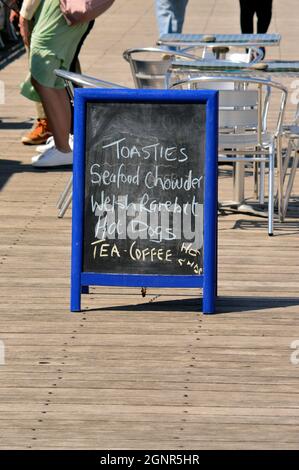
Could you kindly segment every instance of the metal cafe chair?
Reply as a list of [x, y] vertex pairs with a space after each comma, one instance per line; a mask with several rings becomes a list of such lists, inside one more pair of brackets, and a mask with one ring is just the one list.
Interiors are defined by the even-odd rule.
[[[279, 149], [276, 153], [279, 171], [281, 171], [281, 164], [280, 145], [276, 145], [282, 134], [282, 125], [287, 97], [287, 91], [281, 84], [264, 79], [244, 77], [215, 75], [211, 76], [194, 77], [174, 83], [170, 88], [183, 89], [200, 89], [211, 88], [219, 90], [219, 161], [226, 162], [238, 162], [258, 164], [262, 163], [268, 164], [268, 234], [273, 236], [274, 208], [274, 181], [275, 149]], [[269, 92], [272, 88], [280, 91], [280, 106], [277, 115], [276, 129], [271, 133], [267, 127], [267, 110], [269, 106]], [[232, 89], [222, 89], [227, 84], [233, 85]], [[261, 173], [261, 184], [263, 192], [263, 177]], [[281, 187], [279, 187], [279, 195], [281, 192]]]
[[155, 88], [160, 89], [167, 88], [167, 72], [173, 60], [177, 57], [188, 60], [195, 60], [199, 58], [198, 56], [186, 52], [167, 50], [169, 49], [154, 47], [149, 47], [145, 48], [134, 48], [125, 50], [123, 54], [124, 59], [129, 63], [134, 82], [136, 88]]
[[289, 134], [287, 138], [288, 138], [287, 154], [283, 162], [283, 187], [284, 193], [283, 197], [282, 218], [282, 222], [286, 216], [291, 195], [298, 166], [299, 158], [299, 127], [296, 134]]
[[[169, 71], [169, 76], [168, 81], [170, 85], [185, 79], [195, 78], [202, 74], [207, 77], [213, 76], [236, 75], [236, 66], [238, 66], [238, 72], [241, 73], [243, 69], [248, 68], [248, 65], [240, 62], [232, 62], [225, 60], [217, 59], [219, 60], [207, 60], [197, 61], [191, 66], [186, 62], [178, 61], [173, 63]], [[229, 206], [242, 206], [242, 211], [255, 213], [251, 207], [243, 205], [243, 201], [244, 185], [244, 178], [242, 174], [245, 170], [244, 166], [241, 162], [237, 162], [233, 167], [234, 173], [234, 181], [239, 183], [233, 185], [236, 190], [235, 201], [230, 203]], [[260, 204], [264, 205], [264, 188], [265, 166], [265, 161], [261, 161], [253, 165], [254, 179], [254, 193], [259, 199]], [[204, 87], [208, 89], [227, 90], [234, 90], [237, 86], [232, 82], [223, 79], [223, 82], [212, 83], [213, 81], [205, 83]], [[271, 90], [268, 86], [264, 95], [262, 110], [263, 109], [262, 121], [266, 127]], [[260, 185], [258, 180], [260, 178]]]
[[[55, 74], [64, 80], [72, 105], [74, 100], [74, 85], [78, 87], [99, 88], [127, 88], [117, 84], [108, 82], [91, 77], [61, 70], [57, 69], [59, 70], [55, 70]], [[58, 213], [58, 217], [62, 218], [65, 214], [72, 201], [72, 184], [73, 178], [71, 176], [60, 196], [57, 203]]]
[[283, 160], [282, 177], [281, 175], [284, 194], [283, 195], [283, 204], [281, 218], [282, 222], [286, 216], [289, 202], [291, 195], [298, 166], [299, 158], [299, 103], [296, 110], [293, 123], [289, 124], [285, 124], [283, 127], [283, 135], [287, 141], [287, 145]]
[[[127, 49], [123, 54], [124, 59], [129, 63], [134, 82], [136, 88], [156, 88], [161, 89], [169, 87], [169, 76], [168, 71], [171, 65], [176, 59], [192, 61], [199, 60], [221, 59], [224, 56], [218, 52], [224, 48], [219, 47], [209, 48], [210, 47], [203, 48], [200, 54], [194, 53], [198, 47], [190, 47], [179, 50], [169, 50], [162, 47], [149, 47], [145, 48], [137, 48]], [[224, 55], [226, 60], [230, 62], [237, 62], [244, 63], [244, 67], [259, 62], [263, 56], [260, 49], [252, 47], [247, 53], [231, 53], [229, 48], [225, 48], [226, 52]]]

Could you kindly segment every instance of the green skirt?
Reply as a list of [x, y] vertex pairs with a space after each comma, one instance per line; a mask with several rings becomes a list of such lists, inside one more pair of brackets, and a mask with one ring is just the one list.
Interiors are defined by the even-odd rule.
[[88, 27], [88, 23], [80, 24], [73, 26], [69, 26], [66, 22], [61, 12], [59, 4], [59, 0], [42, 0], [40, 5], [34, 17], [35, 24], [32, 32], [29, 56], [29, 68], [30, 72], [26, 79], [21, 86], [21, 94], [29, 99], [36, 101], [40, 101], [40, 97], [34, 88], [31, 83], [31, 76], [39, 83], [46, 87], [61, 89], [64, 88], [64, 81], [60, 78], [56, 77], [54, 70], [59, 69], [69, 70], [78, 46], [81, 39]]

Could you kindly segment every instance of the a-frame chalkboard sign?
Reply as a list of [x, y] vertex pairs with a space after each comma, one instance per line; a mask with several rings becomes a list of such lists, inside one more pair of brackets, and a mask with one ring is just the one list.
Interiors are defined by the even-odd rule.
[[78, 89], [75, 94], [75, 122], [72, 244], [71, 311], [81, 311], [81, 292], [88, 292], [89, 285], [138, 287], [203, 288], [203, 313], [214, 313], [217, 288], [217, 176], [218, 97], [215, 91], [100, 89]]

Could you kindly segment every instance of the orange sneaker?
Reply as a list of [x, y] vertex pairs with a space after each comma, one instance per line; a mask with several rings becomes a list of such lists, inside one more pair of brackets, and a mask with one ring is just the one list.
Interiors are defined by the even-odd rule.
[[46, 143], [48, 138], [52, 136], [52, 134], [49, 129], [48, 124], [48, 120], [46, 119], [37, 119], [35, 125], [31, 131], [26, 135], [22, 137], [22, 143], [26, 145], [38, 145]]

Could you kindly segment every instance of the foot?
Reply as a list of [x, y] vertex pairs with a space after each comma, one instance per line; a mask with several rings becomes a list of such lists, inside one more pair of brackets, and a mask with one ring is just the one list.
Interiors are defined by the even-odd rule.
[[46, 119], [37, 119], [35, 125], [31, 131], [26, 135], [22, 137], [22, 143], [26, 145], [38, 145], [45, 144], [49, 138], [49, 137], [53, 136], [49, 129], [48, 124], [48, 120]]
[[[36, 151], [39, 153], [43, 153], [50, 148], [56, 147], [55, 146], [54, 138], [53, 136], [49, 138], [48, 138], [47, 142], [43, 145], [40, 145], [36, 147]], [[69, 145], [72, 150], [73, 148], [73, 137], [71, 134], [69, 137]]]
[[52, 136], [48, 138], [45, 144], [38, 145], [36, 148], [36, 151], [41, 154], [42, 153], [43, 153], [50, 148], [56, 147], [55, 146], [55, 144], [54, 137]]
[[73, 152], [71, 151], [67, 153], [61, 152], [55, 147], [47, 149], [43, 154], [32, 157], [32, 165], [39, 168], [54, 167], [72, 165], [73, 161]]

